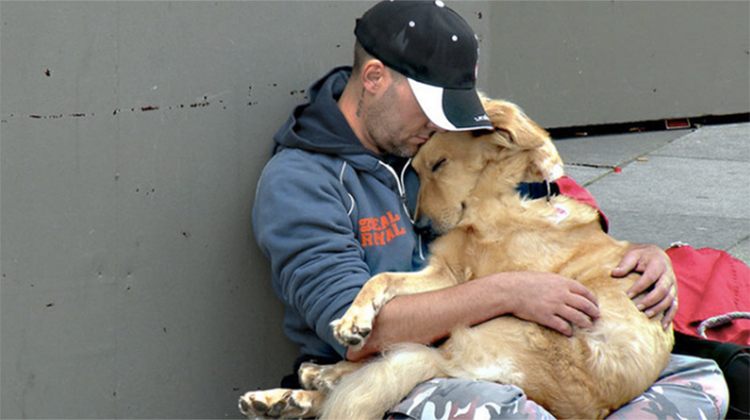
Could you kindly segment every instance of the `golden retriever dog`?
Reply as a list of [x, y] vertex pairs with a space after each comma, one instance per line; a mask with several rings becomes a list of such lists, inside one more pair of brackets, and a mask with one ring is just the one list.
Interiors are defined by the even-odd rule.
[[380, 308], [395, 296], [445, 288], [498, 272], [522, 270], [552, 272], [578, 281], [597, 296], [601, 315], [590, 329], [576, 329], [571, 337], [507, 314], [473, 327], [458, 327], [439, 348], [414, 344], [398, 344], [373, 361], [362, 363], [341, 362], [327, 367], [304, 363], [299, 372], [305, 390], [276, 390], [249, 392], [240, 398], [240, 410], [248, 416], [315, 417], [334, 419], [379, 419], [418, 384], [431, 378], [448, 377], [484, 380], [519, 386], [531, 399], [559, 418], [602, 418], [650, 388], [668, 362], [673, 344], [672, 330], [664, 331], [659, 318], [649, 319], [626, 294], [639, 275], [635, 273], [620, 279], [609, 275], [625, 253], [628, 243], [614, 239], [602, 231], [597, 210], [561, 194], [537, 199], [523, 198], [515, 189], [520, 182], [554, 181], [563, 175], [563, 164], [547, 132], [526, 117], [518, 107], [506, 101], [485, 100], [486, 111], [496, 128], [494, 132], [436, 134], [417, 154], [412, 163], [421, 181], [417, 212], [421, 221], [427, 219], [439, 236], [432, 245], [429, 265], [422, 271], [410, 273], [381, 273], [368, 281], [344, 316], [332, 324], [338, 340], [347, 345], [362, 346]]

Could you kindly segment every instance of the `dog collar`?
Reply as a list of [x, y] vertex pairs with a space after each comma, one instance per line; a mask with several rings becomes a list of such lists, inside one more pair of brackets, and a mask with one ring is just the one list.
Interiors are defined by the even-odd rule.
[[553, 196], [558, 195], [560, 192], [559, 186], [554, 182], [549, 182], [545, 180], [544, 182], [519, 183], [515, 190], [520, 192], [522, 198], [536, 199], [541, 198], [547, 198], [547, 202]]

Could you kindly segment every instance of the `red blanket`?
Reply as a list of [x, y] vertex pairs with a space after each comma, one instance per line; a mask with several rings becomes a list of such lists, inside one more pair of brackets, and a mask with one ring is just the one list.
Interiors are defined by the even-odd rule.
[[702, 336], [701, 332], [705, 331], [703, 338], [724, 342], [732, 342], [743, 345], [750, 345], [750, 306], [750, 268], [745, 264], [724, 251], [710, 248], [695, 249], [688, 245], [672, 247], [666, 250], [672, 262], [678, 285], [678, 311], [674, 321], [674, 329], [685, 334], [698, 337]]

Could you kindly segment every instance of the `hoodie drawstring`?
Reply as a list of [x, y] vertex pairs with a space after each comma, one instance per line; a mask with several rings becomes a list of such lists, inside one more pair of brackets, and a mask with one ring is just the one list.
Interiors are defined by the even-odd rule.
[[[398, 191], [401, 198], [402, 203], [405, 213], [413, 225], [414, 221], [408, 207], [403, 178], [403, 171], [402, 173], [402, 177], [399, 177], [395, 170], [389, 165], [381, 161], [377, 162], [386, 168], [387, 168], [394, 177], [396, 181], [398, 187]], [[411, 161], [411, 158], [404, 167], [406, 168]]]

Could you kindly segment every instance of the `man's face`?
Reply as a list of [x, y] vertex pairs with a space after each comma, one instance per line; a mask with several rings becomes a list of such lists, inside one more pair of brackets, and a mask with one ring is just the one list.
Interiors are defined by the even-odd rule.
[[401, 157], [411, 157], [415, 155], [419, 148], [423, 144], [437, 131], [444, 131], [430, 122], [422, 110], [413, 94], [409, 85], [404, 78], [392, 79], [390, 84], [382, 94], [364, 112], [365, 127], [369, 136], [374, 144], [381, 152]]

